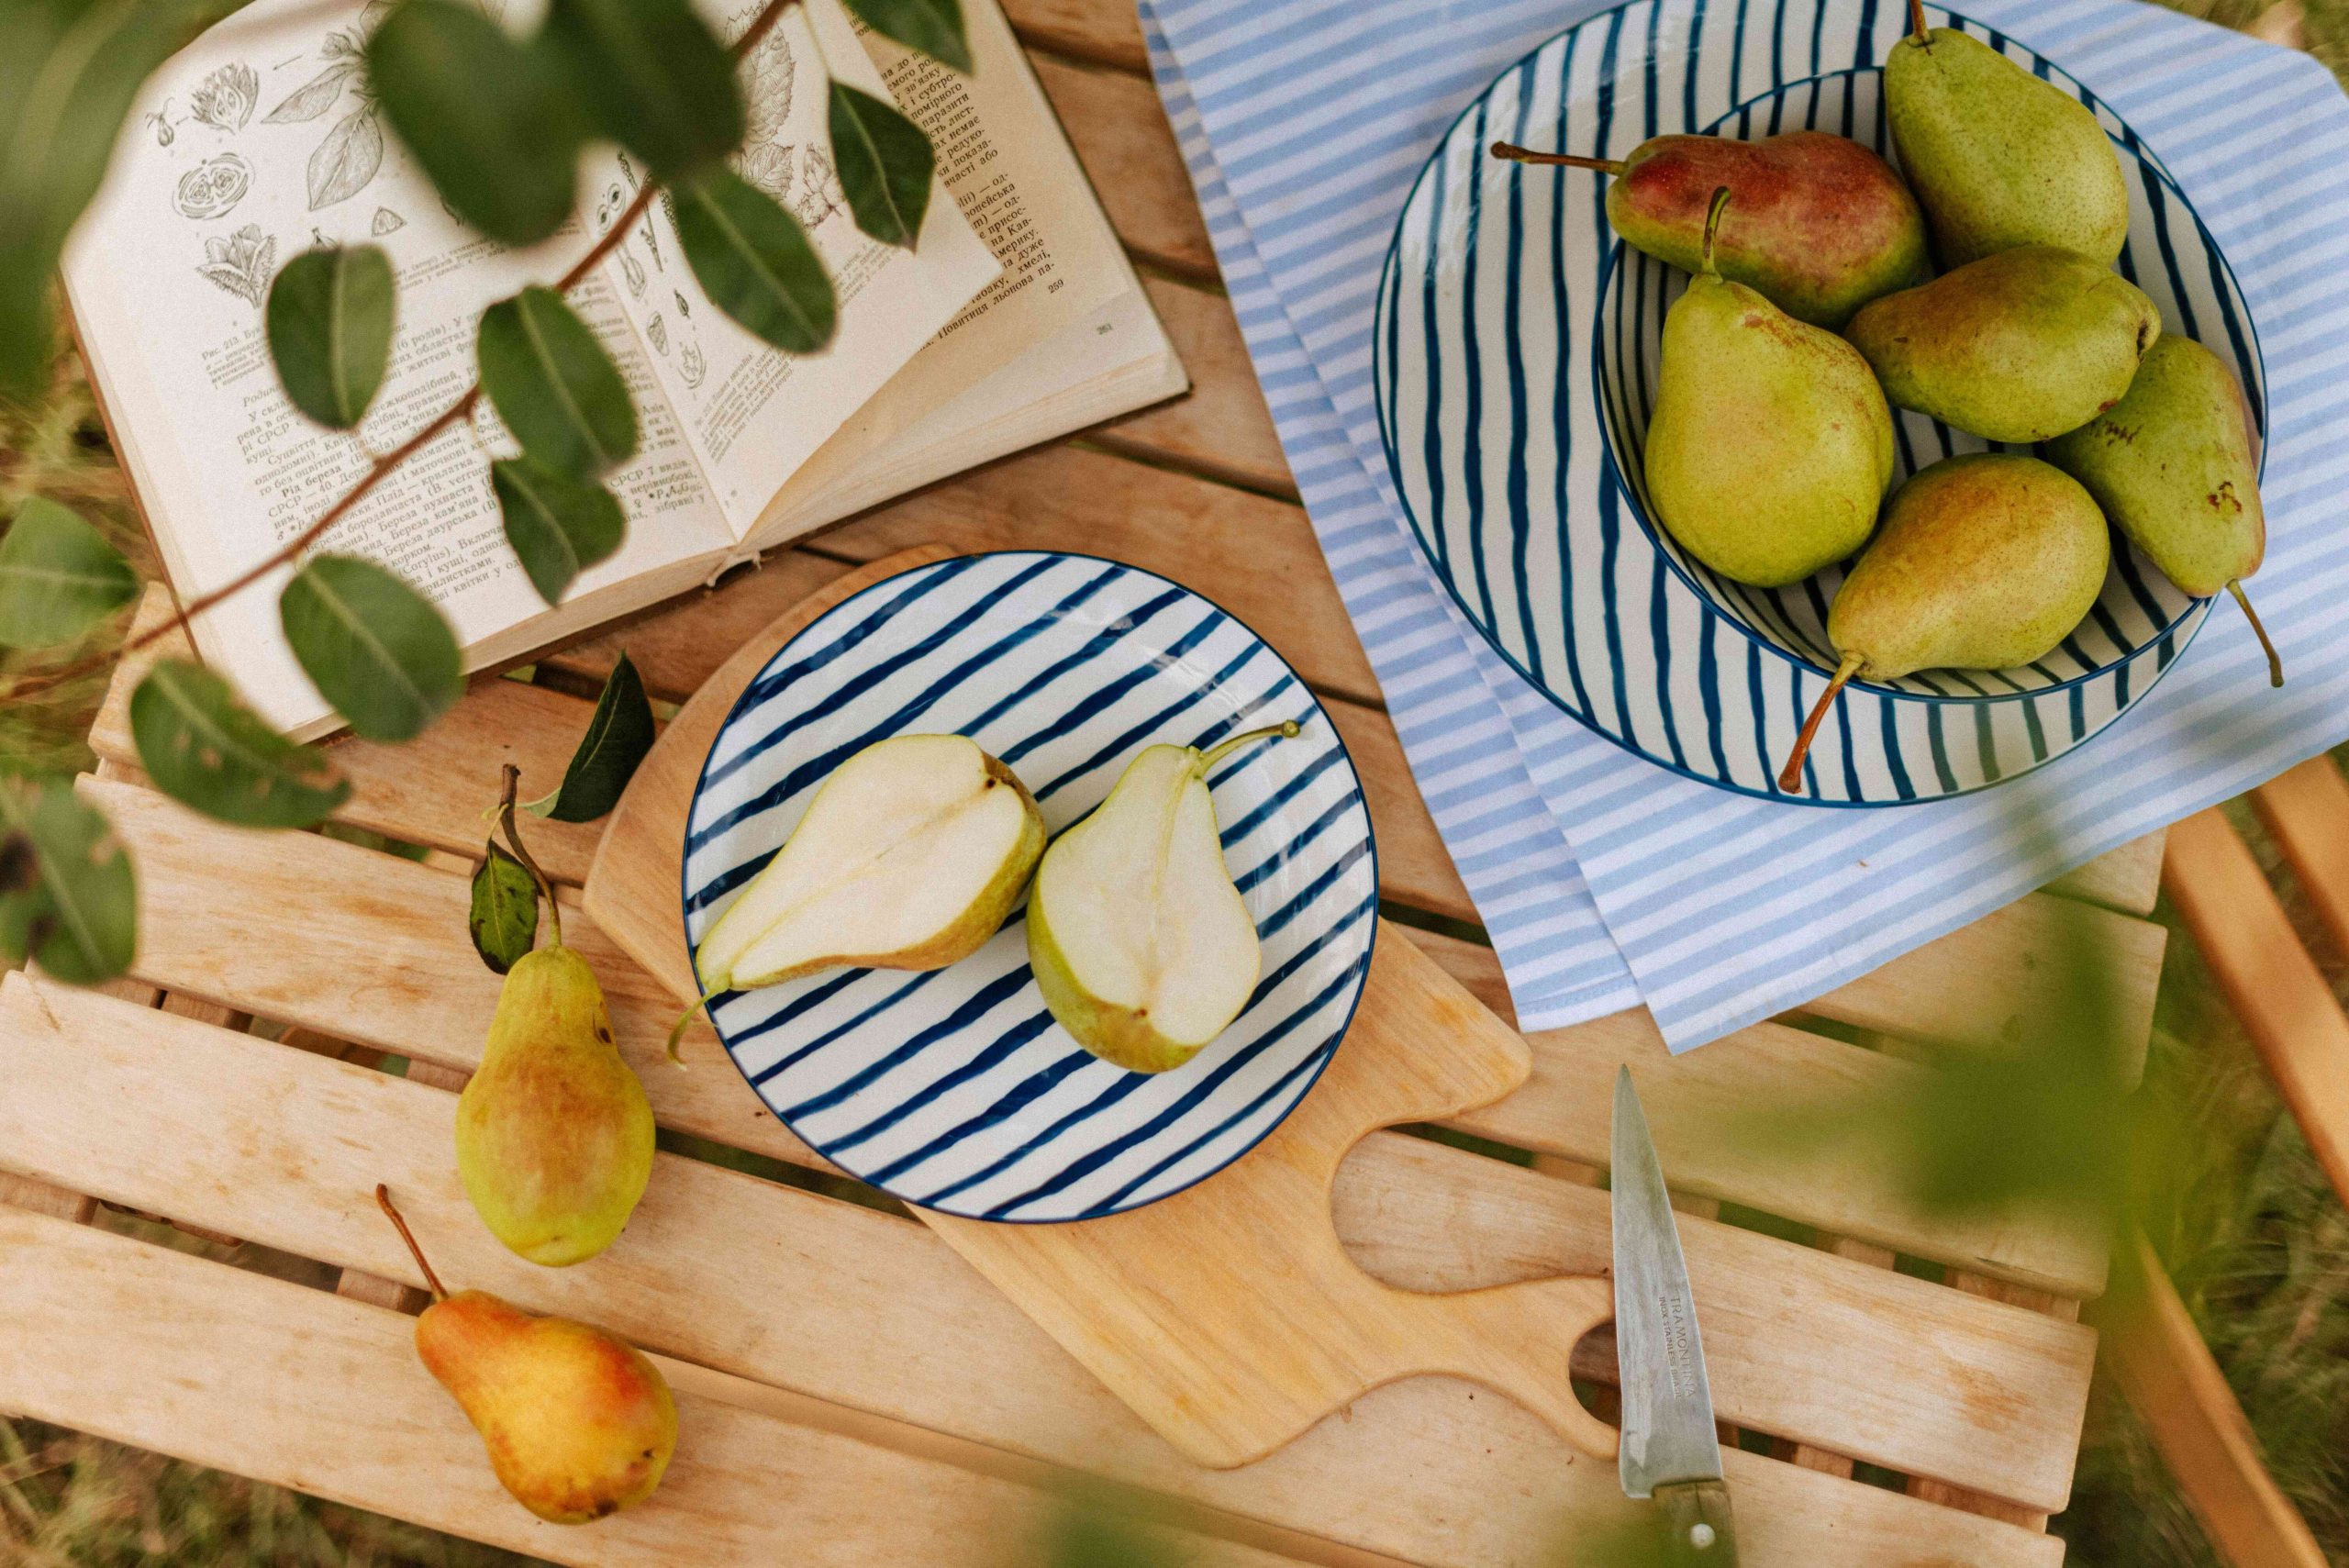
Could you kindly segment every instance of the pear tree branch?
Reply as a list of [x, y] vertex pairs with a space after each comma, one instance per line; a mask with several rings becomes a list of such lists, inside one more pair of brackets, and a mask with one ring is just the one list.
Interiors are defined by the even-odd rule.
[[[300, 558], [397, 470], [447, 431], [472, 419], [484, 394], [477, 378], [457, 399], [395, 449], [376, 459], [347, 492], [285, 545], [227, 584], [174, 607], [172, 617], [128, 639], [114, 652], [89, 656], [53, 670], [37, 672], [14, 684], [5, 695], [9, 702], [28, 697], [98, 671], [188, 626], [193, 619]], [[661, 181], [649, 179], [631, 203], [592, 248], [553, 284], [556, 293], [569, 295], [619, 247], [664, 186]], [[769, 0], [731, 50], [738, 62], [764, 39], [796, 0]]]

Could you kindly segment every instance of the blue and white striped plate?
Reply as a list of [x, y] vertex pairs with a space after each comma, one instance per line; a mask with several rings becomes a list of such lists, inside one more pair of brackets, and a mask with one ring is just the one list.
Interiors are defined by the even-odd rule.
[[1375, 936], [1377, 872], [1370, 822], [1355, 771], [1331, 722], [1294, 672], [1248, 628], [1205, 599], [1152, 573], [1090, 557], [1024, 551], [955, 558], [889, 578], [833, 607], [787, 643], [744, 691], [713, 744], [688, 814], [682, 879], [686, 933], [696, 945], [734, 894], [778, 851], [825, 776], [864, 745], [901, 733], [963, 733], [1002, 761], [1030, 787], [1054, 835], [1098, 806], [1132, 756], [1152, 742], [1207, 745], [1235, 731], [1297, 719], [1298, 737], [1241, 749], [1209, 776], [1227, 862], [1262, 937], [1263, 977], [1248, 1007], [1227, 1032], [1181, 1069], [1138, 1075], [1091, 1057], [1051, 1018], [1028, 968], [1022, 908], [980, 952], [941, 972], [841, 971], [715, 999], [708, 1012], [728, 1051], [770, 1108], [811, 1147], [841, 1167], [908, 1203], [970, 1218], [1027, 1222], [1072, 1221], [1129, 1210], [1188, 1187], [1247, 1151], [1303, 1098], [1339, 1044], [1362, 993]]
[[[2036, 665], [1995, 673], [1938, 671], [1847, 688], [1812, 749], [1800, 796], [1781, 795], [1774, 775], [1833, 666], [1823, 623], [1841, 568], [1775, 593], [1719, 580], [1647, 521], [1642, 455], [1660, 356], [1661, 324], [1686, 277], [1615, 240], [1606, 218], [1603, 176], [1491, 161], [1484, 150], [1496, 139], [1620, 159], [1649, 136], [1689, 130], [1752, 139], [1807, 127], [1852, 136], [1892, 156], [1881, 109], [1881, 59], [1906, 25], [1904, 0], [1786, 0], [1778, 5], [1668, 0], [1615, 8], [1561, 33], [1502, 74], [1456, 121], [1422, 172], [1399, 221], [1380, 288], [1373, 375], [1391, 474], [1417, 538], [1461, 609], [1504, 660], [1569, 714], [1642, 756], [1691, 777], [1745, 794], [1831, 806], [1893, 806], [1957, 795], [2027, 772], [2087, 740], [2143, 696], [2201, 627], [2210, 605], [2181, 593], [2119, 538], [2104, 595], [2076, 634]], [[2132, 232], [2118, 266], [2162, 307], [2165, 330], [2196, 337], [2235, 367], [2264, 430], [2265, 383], [2254, 327], [2229, 266], [2175, 183], [2127, 126], [2077, 83], [2028, 49], [1981, 25], [1928, 6], [2092, 107], [2115, 140], [2132, 202]], [[1898, 410], [1898, 480], [1939, 458], [1988, 443]]]

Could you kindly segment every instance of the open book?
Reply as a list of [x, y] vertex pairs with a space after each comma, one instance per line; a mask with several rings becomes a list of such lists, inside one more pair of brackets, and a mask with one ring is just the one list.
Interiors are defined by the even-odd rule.
[[[548, 608], [505, 543], [486, 460], [516, 450], [490, 411], [424, 449], [328, 535], [321, 548], [378, 559], [430, 595], [450, 617], [471, 669], [498, 663], [691, 587], [814, 528], [974, 464], [1182, 392], [1185, 375], [995, 0], [963, 0], [976, 70], [965, 78], [864, 30], [832, 0], [807, 0], [743, 64], [751, 131], [737, 168], [800, 215], [834, 276], [841, 302], [838, 336], [823, 353], [787, 357], [749, 336], [702, 295], [660, 203], [570, 297], [618, 361], [640, 412], [640, 452], [610, 481], [629, 517], [626, 544]], [[161, 558], [183, 602], [231, 580], [295, 535], [387, 450], [459, 395], [475, 374], [473, 339], [480, 311], [529, 284], [552, 282], [589, 250], [635, 197], [642, 172], [609, 148], [585, 160], [580, 216], [543, 245], [509, 250], [468, 231], [448, 213], [370, 101], [356, 56], [379, 0], [259, 0], [198, 39], [150, 83], [107, 180], [65, 258], [66, 293], [95, 385]], [[261, 309], [276, 268], [313, 244], [373, 242], [390, 252], [398, 273], [400, 322], [390, 378], [356, 437], [309, 426], [277, 387]], [[914, 250], [880, 246], [857, 232], [828, 156], [825, 72], [891, 96], [937, 145], [940, 183]], [[306, 738], [337, 723], [284, 645], [275, 603], [288, 569], [197, 618], [195, 646], [272, 724]], [[758, 6], [729, 0], [709, 18], [732, 37]]]

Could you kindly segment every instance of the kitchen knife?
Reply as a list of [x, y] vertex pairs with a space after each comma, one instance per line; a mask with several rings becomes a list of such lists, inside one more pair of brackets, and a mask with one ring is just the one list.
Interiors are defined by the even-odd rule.
[[1616, 1339], [1620, 1375], [1621, 1430], [1618, 1468], [1629, 1497], [1655, 1499], [1663, 1532], [1661, 1562], [1674, 1568], [1733, 1568], [1737, 1552], [1702, 1348], [1686, 1266], [1660, 1164], [1627, 1067], [1619, 1072], [1613, 1105], [1610, 1155]]

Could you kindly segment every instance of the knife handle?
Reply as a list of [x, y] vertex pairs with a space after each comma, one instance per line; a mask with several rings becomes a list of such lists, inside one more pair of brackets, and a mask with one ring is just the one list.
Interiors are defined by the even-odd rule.
[[1719, 1481], [1697, 1481], [1655, 1486], [1653, 1496], [1664, 1530], [1664, 1548], [1661, 1562], [1672, 1568], [1735, 1568], [1738, 1557], [1730, 1497], [1725, 1485]]

